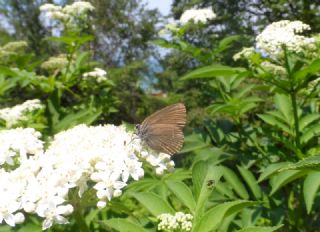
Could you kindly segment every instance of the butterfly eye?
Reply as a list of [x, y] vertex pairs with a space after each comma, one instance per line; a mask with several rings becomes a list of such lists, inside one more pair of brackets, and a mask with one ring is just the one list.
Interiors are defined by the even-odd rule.
[[140, 129], [140, 124], [136, 124], [135, 127], [135, 129], [139, 131]]

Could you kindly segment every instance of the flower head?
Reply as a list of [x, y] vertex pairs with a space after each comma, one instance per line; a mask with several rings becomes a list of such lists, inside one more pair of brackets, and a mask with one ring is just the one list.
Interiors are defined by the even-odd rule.
[[94, 71], [84, 73], [83, 76], [85, 80], [88, 80], [90, 78], [95, 78], [98, 83], [100, 83], [106, 80], [107, 80], [107, 72], [105, 70], [98, 68], [94, 68]]
[[[24, 213], [33, 213], [43, 218], [42, 228], [47, 229], [56, 223], [61, 224], [68, 223], [67, 216], [75, 210], [68, 202], [69, 192], [78, 190], [79, 199], [90, 185], [96, 190], [97, 208], [107, 207], [107, 202], [121, 195], [130, 180], [139, 180], [144, 176], [143, 161], [149, 162], [155, 169], [159, 168], [163, 171], [173, 167], [172, 161], [165, 155], [160, 155], [143, 146], [140, 140], [132, 133], [126, 131], [124, 127], [119, 127], [112, 125], [94, 126], [79, 125], [73, 128], [56, 134], [47, 149], [43, 151], [43, 142], [39, 139], [41, 134], [32, 129], [20, 129], [8, 130], [0, 132], [0, 183], [0, 223], [4, 221], [11, 226], [24, 221]], [[9, 165], [11, 169], [7, 170]], [[158, 159], [154, 158], [158, 155]]]
[[0, 109], [0, 118], [4, 120], [6, 123], [7, 127], [10, 127], [14, 125], [20, 121], [28, 119], [26, 117], [26, 113], [41, 109], [45, 108], [44, 107], [38, 99], [33, 99], [35, 100], [28, 100], [21, 104], [12, 107]]
[[282, 21], [275, 22], [267, 26], [256, 38], [256, 47], [261, 50], [268, 54], [272, 58], [277, 58], [283, 54], [283, 48], [284, 44], [288, 50], [299, 53], [300, 52], [304, 52], [306, 53], [314, 51], [316, 48], [314, 39], [301, 35], [301, 33], [305, 32], [310, 30], [310, 26], [299, 21], [282, 20]]
[[205, 23], [209, 20], [216, 18], [216, 14], [209, 8], [206, 8], [202, 9], [191, 9], [187, 10], [182, 14], [180, 18], [180, 22], [181, 24], [185, 24], [189, 22], [190, 21], [197, 23], [202, 22], [200, 23]]
[[57, 70], [61, 70], [67, 66], [68, 62], [68, 60], [65, 54], [60, 54], [60, 55], [53, 57], [51, 57], [46, 61], [41, 64], [41, 68], [45, 69], [46, 70], [53, 70], [53, 71]]
[[182, 212], [178, 212], [174, 214], [176, 215], [167, 214], [167, 213], [159, 215], [158, 218], [160, 221], [158, 225], [158, 230], [165, 231], [176, 231], [174, 230], [183, 231], [191, 231], [192, 227], [192, 222], [193, 216], [190, 214], [186, 214]]
[[87, 26], [88, 16], [89, 12], [94, 10], [94, 7], [89, 2], [83, 1], [77, 1], [69, 5], [63, 7], [51, 4], [45, 4], [40, 7], [40, 11], [44, 14], [41, 14], [48, 20], [44, 20], [51, 26], [55, 25], [60, 31], [66, 28], [73, 30], [76, 30]]

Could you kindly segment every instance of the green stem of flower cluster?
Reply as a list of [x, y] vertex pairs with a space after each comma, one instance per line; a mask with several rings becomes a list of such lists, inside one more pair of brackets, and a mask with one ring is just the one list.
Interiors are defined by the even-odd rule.
[[294, 79], [292, 73], [291, 66], [289, 60], [289, 55], [285, 46], [282, 48], [284, 49], [285, 59], [285, 64], [288, 75], [288, 79], [290, 83], [290, 92], [289, 92], [291, 100], [292, 107], [294, 119], [295, 140], [295, 144], [297, 148], [298, 152], [296, 152], [296, 155], [301, 159], [303, 159], [304, 158], [301, 152], [300, 132], [299, 123], [298, 111], [297, 102], [296, 94], [297, 96], [297, 90], [294, 83]]
[[73, 215], [80, 232], [90, 232], [89, 228], [86, 223], [84, 217], [83, 207], [81, 206], [80, 201], [81, 200], [78, 195], [76, 191], [75, 191], [71, 193], [72, 204], [74, 208], [74, 210]]
[[74, 217], [77, 224], [80, 232], [88, 232], [90, 231], [84, 219], [83, 211], [81, 207], [75, 207], [74, 213]]
[[[300, 136], [299, 122], [298, 113], [297, 102], [296, 95], [294, 92], [290, 94], [293, 110], [294, 119], [295, 135], [295, 142], [296, 146], [300, 152], [301, 149]], [[299, 152], [298, 151], [297, 155], [301, 160], [303, 157], [301, 153]]]

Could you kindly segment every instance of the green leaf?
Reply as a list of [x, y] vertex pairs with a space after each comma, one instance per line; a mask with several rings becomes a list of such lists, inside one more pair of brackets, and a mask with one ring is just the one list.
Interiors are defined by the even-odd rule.
[[237, 200], [237, 201], [228, 202], [220, 204], [207, 211], [195, 226], [193, 230], [195, 232], [200, 232], [215, 231], [219, 226], [222, 223], [223, 219], [230, 215], [239, 211], [244, 208], [251, 206], [253, 206], [257, 204], [256, 202], [241, 200]]
[[272, 232], [277, 230], [279, 229], [284, 225], [277, 225], [279, 226], [269, 227], [249, 227], [238, 230], [236, 231], [239, 232]]
[[223, 172], [223, 175], [226, 181], [232, 186], [234, 190], [240, 197], [244, 199], [248, 199], [249, 197], [249, 195], [245, 187], [241, 181], [237, 176], [231, 169], [224, 167], [222, 168]]
[[274, 126], [291, 135], [292, 135], [292, 132], [289, 127], [278, 120], [274, 117], [270, 115], [264, 114], [260, 114], [257, 116], [267, 123], [272, 126]]
[[280, 110], [282, 114], [286, 119], [288, 125], [292, 125], [291, 124], [293, 121], [293, 113], [291, 105], [290, 97], [284, 94], [276, 94], [275, 97], [275, 104], [276, 104], [278, 109]]
[[246, 168], [238, 166], [238, 169], [241, 175], [244, 179], [248, 185], [251, 191], [256, 199], [260, 199], [262, 196], [262, 192], [258, 183], [253, 174]]
[[301, 143], [305, 144], [307, 143], [313, 138], [320, 135], [320, 124], [313, 126], [304, 130], [304, 132], [300, 138], [301, 139]]
[[314, 123], [314, 122], [319, 120], [320, 119], [320, 115], [318, 114], [309, 114], [303, 117], [299, 120], [299, 128], [301, 132], [308, 126], [312, 123]]
[[189, 187], [185, 184], [183, 182], [179, 181], [168, 180], [166, 183], [168, 187], [177, 197], [183, 204], [189, 208], [192, 213], [195, 210], [196, 204], [195, 200], [193, 196], [192, 192]]
[[271, 164], [267, 167], [266, 167], [260, 176], [258, 180], [258, 182], [264, 181], [265, 180], [274, 174], [278, 172], [281, 168], [286, 167], [290, 164], [292, 164], [289, 162], [282, 162], [278, 163]]
[[304, 182], [303, 189], [304, 198], [308, 214], [311, 212], [315, 197], [320, 186], [320, 172], [313, 171], [308, 174]]
[[194, 188], [194, 192], [196, 200], [196, 215], [199, 216], [203, 213], [205, 209], [204, 205], [208, 200], [208, 198], [211, 193], [213, 189], [213, 188], [208, 187], [208, 181], [212, 181], [216, 184], [218, 183], [222, 175], [221, 168], [216, 166], [208, 165], [208, 163], [204, 161], [199, 161], [193, 166], [192, 173], [192, 179]]
[[6, 75], [7, 76], [11, 76], [13, 77], [19, 75], [19, 71], [12, 70], [11, 68], [4, 66], [0, 66], [0, 74]]
[[271, 178], [271, 183], [272, 189], [270, 195], [274, 194], [277, 191], [282, 187], [291, 182], [305, 175], [306, 175], [306, 173], [305, 171], [295, 170], [286, 170], [288, 171], [284, 171], [276, 175]]
[[234, 193], [230, 187], [229, 185], [228, 187], [228, 183], [224, 183], [220, 182], [217, 185], [216, 183], [215, 190], [217, 191], [225, 196], [226, 196], [230, 199], [237, 199], [237, 198]]
[[84, 109], [75, 113], [68, 114], [68, 115], [54, 125], [54, 131], [57, 132], [70, 128], [76, 125], [84, 123], [86, 124], [90, 124], [93, 122], [101, 115], [102, 111], [100, 110], [92, 111], [94, 110], [90, 108], [88, 109]]
[[192, 133], [194, 134], [189, 135], [185, 137], [185, 145], [184, 145], [182, 150], [178, 153], [184, 153], [200, 149], [210, 146], [210, 143], [209, 139], [205, 140], [202, 138], [200, 134]]
[[320, 167], [320, 155], [315, 155], [317, 156], [313, 156], [307, 157], [307, 158], [296, 163], [290, 163], [282, 168], [280, 171], [291, 170], [296, 170], [303, 169], [307, 170], [314, 169], [319, 169]]
[[318, 60], [313, 61], [310, 65], [305, 68], [300, 70], [295, 73], [294, 74], [294, 79], [299, 82], [302, 80], [305, 80], [308, 75], [312, 75], [318, 73], [320, 70], [320, 59], [316, 59]]
[[218, 47], [214, 52], [216, 53], [220, 53], [225, 50], [229, 48], [229, 47], [233, 45], [234, 42], [240, 39], [240, 36], [236, 35], [231, 35], [233, 36], [228, 36], [224, 38], [219, 42]]
[[233, 68], [228, 66], [224, 66], [219, 64], [214, 64], [214, 65], [203, 67], [195, 70], [189, 73], [182, 77], [181, 78], [180, 80], [187, 80], [196, 79], [207, 78], [222, 77], [220, 76], [227, 77], [232, 77], [238, 74], [243, 71], [245, 70], [241, 68]]
[[147, 230], [146, 230], [140, 225], [132, 222], [127, 219], [121, 218], [115, 218], [111, 219], [103, 221], [98, 221], [100, 225], [106, 229], [106, 230], [110, 230], [110, 228], [114, 229], [121, 232], [147, 232]]
[[134, 193], [132, 194], [149, 212], [155, 216], [162, 215], [160, 214], [167, 213], [174, 214], [175, 212], [175, 210], [165, 201], [159, 196], [153, 193], [147, 192], [142, 192], [140, 193]]

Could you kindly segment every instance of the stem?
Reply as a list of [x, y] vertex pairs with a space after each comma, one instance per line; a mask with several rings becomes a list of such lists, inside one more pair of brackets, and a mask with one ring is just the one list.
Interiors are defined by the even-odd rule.
[[81, 205], [81, 200], [78, 195], [77, 192], [78, 191], [72, 191], [70, 197], [71, 195], [71, 202], [74, 208], [73, 217], [74, 215], [75, 220], [80, 232], [90, 232], [90, 231], [84, 219], [83, 207]]
[[[296, 96], [294, 92], [291, 92], [290, 94], [293, 110], [294, 119], [295, 135], [295, 142], [296, 146], [300, 152], [301, 149], [300, 136], [299, 123], [298, 114], [297, 103]], [[298, 151], [297, 155], [301, 160], [303, 157], [301, 153], [299, 152]]]
[[265, 151], [263, 149], [255, 140], [251, 138], [250, 134], [247, 133], [244, 128], [241, 127], [241, 125], [243, 125], [241, 118], [238, 120], [240, 121], [240, 125], [239, 125], [241, 129], [241, 133], [243, 133], [254, 145], [257, 149], [259, 151], [260, 151], [263, 157], [268, 160], [269, 163], [271, 163], [271, 161], [269, 157]]
[[88, 232], [90, 231], [84, 219], [83, 212], [82, 208], [78, 204], [74, 206], [74, 217], [77, 224], [80, 232]]
[[298, 111], [297, 102], [296, 96], [297, 90], [295, 87], [294, 79], [292, 76], [292, 72], [289, 60], [289, 55], [288, 55], [286, 47], [284, 46], [283, 48], [285, 56], [285, 64], [288, 75], [288, 79], [290, 83], [290, 95], [292, 106], [294, 118], [295, 140], [295, 144], [298, 150], [298, 152], [296, 152], [296, 155], [301, 159], [303, 159], [304, 158], [301, 152], [300, 134], [299, 125]]

